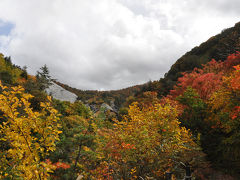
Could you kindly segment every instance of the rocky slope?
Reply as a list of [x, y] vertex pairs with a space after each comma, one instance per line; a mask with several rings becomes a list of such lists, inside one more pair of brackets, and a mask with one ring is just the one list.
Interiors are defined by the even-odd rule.
[[66, 90], [60, 86], [53, 82], [52, 85], [48, 86], [50, 87], [46, 89], [46, 92], [54, 98], [62, 101], [68, 101], [72, 103], [76, 101], [77, 99], [77, 95]]

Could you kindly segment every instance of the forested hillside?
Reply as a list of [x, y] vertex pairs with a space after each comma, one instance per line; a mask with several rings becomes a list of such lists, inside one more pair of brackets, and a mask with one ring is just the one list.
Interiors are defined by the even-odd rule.
[[178, 101], [183, 108], [183, 111], [179, 118], [181, 125], [191, 130], [194, 136], [200, 138], [200, 142], [203, 152], [207, 154], [207, 158], [215, 167], [227, 172], [235, 173], [239, 173], [240, 156], [239, 151], [240, 146], [239, 141], [239, 130], [240, 104], [240, 93], [239, 89], [240, 77], [240, 53], [229, 55], [225, 61], [218, 61], [212, 60], [201, 68], [195, 68], [192, 72], [184, 73], [182, 77], [178, 79], [176, 84], [167, 97]]
[[199, 46], [195, 47], [180, 58], [171, 66], [170, 70], [166, 73], [164, 77], [157, 81], [150, 83], [148, 87], [146, 87], [144, 91], [154, 91], [158, 92], [159, 97], [163, 95], [167, 95], [176, 83], [179, 77], [181, 77], [183, 72], [188, 72], [192, 71], [195, 67], [199, 68], [202, 67], [202, 64], [205, 64], [213, 59], [217, 61], [222, 61], [226, 60], [227, 56], [240, 50], [240, 23], [236, 23], [234, 27], [225, 29], [219, 34], [208, 39], [210, 40], [203, 43]]
[[2, 54], [0, 54], [0, 77], [3, 82], [7, 84], [12, 84], [16, 83], [23, 78], [27, 77], [24, 68], [22, 70], [20, 67], [13, 64], [12, 65], [11, 58], [12, 57], [4, 57], [4, 55]]
[[126, 105], [124, 103], [130, 98], [134, 96], [138, 93], [141, 92], [144, 86], [145, 85], [138, 85], [122, 89], [118, 90], [105, 91], [91, 90], [80, 90], [76, 88], [73, 88], [67, 85], [63, 84], [59, 82], [55, 82], [59, 85], [65, 89], [77, 95], [78, 97], [78, 99], [87, 104], [100, 104], [104, 103], [113, 104], [116, 108], [118, 111], [122, 106]]
[[[185, 175], [191, 174], [193, 179], [201, 180], [214, 179], [224, 179], [235, 180], [239, 179], [240, 159], [240, 134], [239, 130], [240, 124], [240, 53], [236, 51], [239, 47], [240, 25], [236, 23], [235, 27], [225, 30], [221, 34], [211, 38], [182, 57], [174, 64], [164, 78], [159, 81], [149, 82], [141, 86], [136, 86], [117, 91], [104, 92], [98, 91], [81, 91], [57, 82], [62, 87], [78, 95], [78, 100], [73, 103], [54, 99], [47, 95], [46, 90], [52, 84], [53, 80], [46, 65], [39, 69], [35, 75], [29, 75], [26, 68], [22, 68], [12, 64], [10, 57], [0, 56], [0, 179], [61, 179], [65, 180], [78, 179], [114, 179], [166, 179], [170, 174], [177, 179], [183, 179]], [[96, 112], [91, 110], [90, 105], [100, 104], [101, 106]], [[106, 104], [113, 104], [118, 106], [118, 112], [110, 108]]]

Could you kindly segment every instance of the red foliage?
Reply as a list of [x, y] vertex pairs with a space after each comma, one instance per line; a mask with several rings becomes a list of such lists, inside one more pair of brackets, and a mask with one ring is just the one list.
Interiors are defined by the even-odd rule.
[[240, 117], [240, 106], [236, 106], [233, 111], [232, 115], [231, 116], [232, 119], [237, 119], [235, 118]]
[[46, 161], [45, 161], [48, 165], [52, 165], [53, 166], [57, 169], [61, 168], [64, 169], [69, 169], [70, 167], [70, 165], [65, 163], [61, 162], [52, 163], [50, 159], [46, 159]]
[[122, 144], [121, 144], [123, 149], [136, 149], [134, 145], [128, 144], [127, 144], [123, 142]]
[[234, 72], [234, 78], [232, 78], [231, 83], [232, 89], [236, 90], [240, 90], [240, 65], [236, 66], [233, 67], [237, 70]]
[[70, 167], [70, 165], [62, 162], [58, 162], [53, 164], [56, 168], [57, 169], [61, 168], [64, 169], [69, 169]]
[[174, 90], [171, 90], [170, 94], [174, 97], [176, 97], [180, 95], [185, 91], [188, 86], [190, 86], [195, 89], [196, 89], [198, 93], [202, 99], [206, 99], [210, 97], [213, 92], [214, 92], [221, 86], [222, 82], [222, 73], [214, 74], [216, 73], [206, 73], [202, 70], [198, 69], [196, 69], [191, 73], [184, 73], [183, 77], [182, 77], [178, 79], [178, 83], [174, 88]]
[[113, 141], [108, 142], [105, 147], [105, 149], [109, 151], [109, 156], [116, 160], [120, 160], [122, 158], [120, 152], [120, 151], [122, 148], [122, 146], [115, 140], [111, 140]]
[[[195, 89], [196, 89], [202, 99], [208, 99], [211, 95], [211, 94], [217, 90], [221, 87], [223, 82], [222, 79], [223, 75], [225, 75], [233, 70], [233, 66], [236, 69], [240, 69], [240, 67], [235, 65], [240, 64], [240, 52], [237, 52], [237, 53], [229, 55], [226, 61], [223, 62], [219, 61], [218, 62], [213, 59], [213, 60], [208, 63], [204, 65], [202, 69], [196, 68], [190, 73], [183, 73], [183, 77], [180, 77], [176, 86], [174, 86], [174, 90], [170, 90], [170, 94], [172, 97], [176, 97], [180, 95], [185, 91], [188, 86], [190, 86]], [[239, 71], [239, 76], [235, 78], [232, 82], [232, 84], [233, 88], [237, 88], [240, 89], [240, 73]]]
[[226, 61], [224, 62], [224, 66], [226, 70], [228, 69], [232, 70], [232, 67], [237, 65], [240, 64], [240, 52], [237, 52], [234, 54], [229, 55]]

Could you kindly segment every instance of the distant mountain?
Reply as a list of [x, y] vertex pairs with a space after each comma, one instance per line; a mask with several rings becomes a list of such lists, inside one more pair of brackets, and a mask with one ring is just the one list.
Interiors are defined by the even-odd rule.
[[134, 96], [138, 93], [141, 92], [144, 86], [145, 85], [138, 85], [130, 87], [124, 89], [107, 91], [87, 90], [80, 90], [76, 88], [71, 87], [65, 84], [58, 82], [54, 82], [63, 88], [77, 95], [79, 97], [76, 99], [80, 100], [86, 104], [92, 105], [91, 104], [100, 106], [104, 103], [106, 103], [112, 107], [113, 109], [118, 110], [122, 107], [129, 97]]

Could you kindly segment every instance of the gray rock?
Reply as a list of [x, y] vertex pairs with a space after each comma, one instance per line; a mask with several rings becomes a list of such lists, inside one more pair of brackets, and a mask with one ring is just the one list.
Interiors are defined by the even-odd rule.
[[92, 105], [91, 103], [91, 105], [87, 104], [83, 104], [88, 108], [94, 113], [96, 113], [99, 109], [99, 107], [98, 109], [96, 105]]
[[52, 81], [52, 85], [51, 85], [45, 90], [47, 94], [52, 96], [53, 98], [63, 101], [68, 101], [72, 103], [76, 101], [77, 97], [77, 95], [66, 90], [60, 86], [53, 82]]
[[112, 107], [105, 103], [104, 102], [101, 106], [101, 110], [102, 109], [106, 110], [104, 111], [109, 110], [113, 112], [115, 112], [117, 111], [112, 108]]

